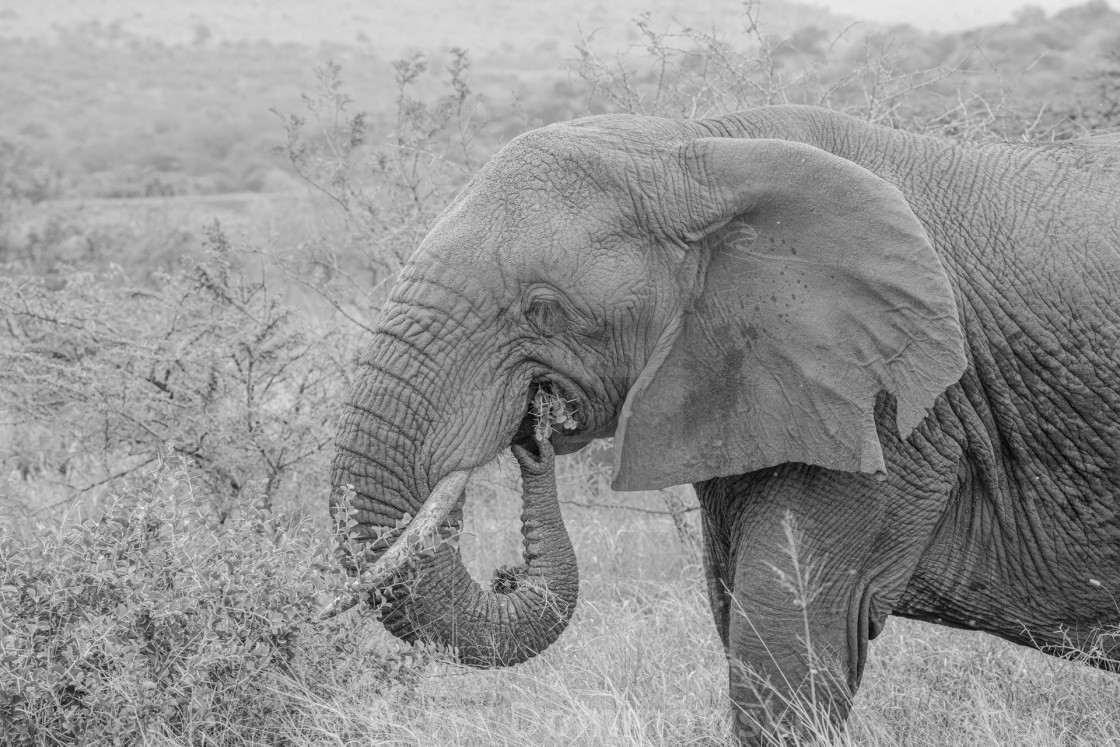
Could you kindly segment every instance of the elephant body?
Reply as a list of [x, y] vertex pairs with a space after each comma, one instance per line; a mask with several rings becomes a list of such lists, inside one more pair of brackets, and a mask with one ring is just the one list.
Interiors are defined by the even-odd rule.
[[[729, 660], [731, 695], [743, 740], [761, 743], [797, 726], [799, 705], [808, 699], [842, 721], [857, 689], [868, 645], [892, 614], [992, 633], [1061, 656], [1084, 650], [1093, 664], [1115, 669], [1120, 658], [1120, 453], [1120, 143], [1108, 137], [1041, 145], [977, 144], [918, 136], [807, 107], [766, 107], [694, 123], [619, 116], [587, 118], [529, 133], [506, 146], [449, 207], [408, 266], [383, 317], [340, 431], [333, 482], [355, 484], [366, 524], [384, 527], [416, 507], [444, 475], [485, 463], [506, 446], [531, 442], [527, 404], [534, 386], [552, 385], [574, 404], [576, 429], [551, 436], [557, 453], [568, 453], [598, 437], [615, 436], [615, 486], [626, 490], [693, 482], [701, 504], [710, 602]], [[404, 637], [436, 639], [476, 651], [469, 624], [440, 628], [417, 586], [396, 608]], [[443, 604], [462, 611], [445, 592], [453, 559], [424, 567]], [[562, 623], [525, 649], [532, 656], [560, 632]]]
[[[1088, 140], [1052, 145], [965, 145], [862, 125], [838, 139], [818, 135], [805, 140], [863, 166], [898, 188], [923, 224], [951, 282], [964, 335], [967, 366], [960, 380], [938, 397], [927, 419], [905, 440], [892, 431], [888, 402], [878, 402], [879, 435], [887, 458], [887, 479], [794, 464], [696, 483], [704, 518], [707, 572], [718, 629], [729, 654], [766, 660], [759, 649], [797, 628], [796, 608], [770, 568], [788, 541], [780, 522], [789, 512], [809, 539], [807, 549], [826, 547], [822, 561], [832, 567], [817, 606], [831, 598], [835, 616], [848, 624], [810, 625], [814, 646], [858, 652], [846, 662], [849, 691], [857, 688], [867, 642], [881, 630], [888, 614], [987, 632], [1058, 655], [1082, 655], [1105, 668], [1118, 669], [1120, 636], [1102, 631], [1120, 624], [1120, 611], [1112, 595], [1120, 581], [1120, 293], [1120, 148]], [[773, 126], [761, 128], [747, 115], [736, 117], [733, 131], [778, 136]], [[761, 614], [731, 614], [751, 599]], [[732, 691], [748, 689], [732, 672]]]

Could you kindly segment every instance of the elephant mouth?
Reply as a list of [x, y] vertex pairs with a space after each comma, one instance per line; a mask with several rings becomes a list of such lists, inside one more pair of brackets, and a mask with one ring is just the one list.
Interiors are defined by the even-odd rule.
[[519, 423], [510, 443], [524, 448], [534, 455], [539, 456], [538, 444], [545, 440], [550, 440], [555, 433], [564, 436], [576, 436], [585, 426], [580, 417], [579, 399], [564, 382], [544, 378], [534, 380], [527, 391], [524, 415]]

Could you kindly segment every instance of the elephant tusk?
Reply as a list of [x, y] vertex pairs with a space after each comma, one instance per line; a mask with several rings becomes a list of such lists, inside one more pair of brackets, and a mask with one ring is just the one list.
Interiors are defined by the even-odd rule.
[[384, 586], [386, 581], [399, 571], [415, 552], [423, 548], [426, 538], [437, 533], [438, 528], [459, 500], [468, 482], [472, 469], [452, 472], [439, 481], [426, 501], [401, 535], [370, 569], [363, 571], [349, 592], [338, 596], [319, 612], [319, 620], [330, 619], [351, 609], [361, 601], [363, 593]]

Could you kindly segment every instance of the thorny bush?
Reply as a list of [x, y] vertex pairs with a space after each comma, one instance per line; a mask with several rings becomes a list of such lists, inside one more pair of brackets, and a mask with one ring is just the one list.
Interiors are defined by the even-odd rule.
[[258, 720], [252, 712], [276, 707], [264, 675], [284, 668], [295, 656], [296, 634], [315, 609], [326, 578], [318, 567], [309, 530], [265, 511], [260, 496], [235, 499], [226, 523], [211, 527], [207, 512], [199, 506], [186, 468], [173, 470], [163, 468], [145, 484], [119, 497], [100, 518], [43, 525], [36, 534], [3, 535], [0, 541], [0, 605], [6, 611], [0, 623], [0, 742], [5, 744], [118, 743], [173, 733], [200, 739], [217, 736], [226, 723], [240, 723], [248, 736]]
[[374, 140], [364, 112], [353, 110], [353, 101], [343, 90], [341, 67], [332, 62], [317, 70], [318, 91], [304, 97], [304, 114], [280, 114], [287, 140], [280, 150], [306, 184], [331, 207], [344, 223], [343, 232], [303, 243], [291, 256], [269, 256], [297, 282], [310, 287], [360, 330], [369, 333], [400, 268], [422, 240], [441, 211], [499, 144], [480, 114], [484, 101], [469, 87], [469, 58], [464, 50], [454, 48], [446, 71], [449, 93], [429, 102], [415, 95], [414, 88], [428, 69], [427, 59], [421, 54], [394, 63], [397, 113], [392, 131]]
[[352, 620], [318, 621], [324, 597], [342, 592], [346, 578], [323, 535], [307, 521], [281, 511], [268, 511], [260, 491], [247, 491], [231, 502], [226, 522], [214, 525], [186, 460], [161, 461], [158, 470], [133, 478], [131, 487], [112, 501], [97, 519], [45, 521], [34, 534], [0, 531], [0, 736], [3, 745], [104, 744], [145, 743], [173, 737], [194, 744], [275, 743], [279, 725], [306, 703], [307, 694], [362, 683], [364, 687], [387, 688], [409, 679], [429, 661], [424, 651], [362, 650], [363, 629]]
[[[9, 420], [9, 446], [4, 461], [26, 480], [45, 479], [62, 489], [60, 501], [115, 481], [154, 462], [161, 451], [188, 458], [199, 467], [211, 499], [211, 521], [222, 521], [231, 503], [256, 481], [262, 481], [266, 502], [291, 501], [319, 493], [354, 341], [332, 328], [309, 325], [280, 303], [265, 282], [249, 278], [240, 270], [218, 225], [210, 228], [208, 257], [161, 278], [155, 289], [133, 286], [113, 268], [99, 274], [64, 269], [50, 276], [20, 275], [0, 279], [0, 313], [7, 321], [0, 329], [0, 395]], [[27, 513], [42, 506], [12, 490], [7, 501], [11, 511]]]

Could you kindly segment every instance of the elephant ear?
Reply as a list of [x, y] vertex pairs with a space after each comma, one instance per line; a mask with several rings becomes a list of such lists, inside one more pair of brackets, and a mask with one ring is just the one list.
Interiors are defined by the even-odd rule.
[[661, 341], [627, 397], [616, 433], [614, 488], [621, 490], [650, 489], [741, 473], [789, 462], [886, 475], [874, 414], [877, 397], [884, 391], [896, 397], [898, 432], [907, 438], [941, 393], [960, 378], [966, 366], [962, 333], [949, 280], [924, 230], [901, 193], [893, 185], [852, 162], [809, 145], [781, 140], [706, 138], [682, 146], [684, 219], [678, 237], [708, 256], [704, 281]]

